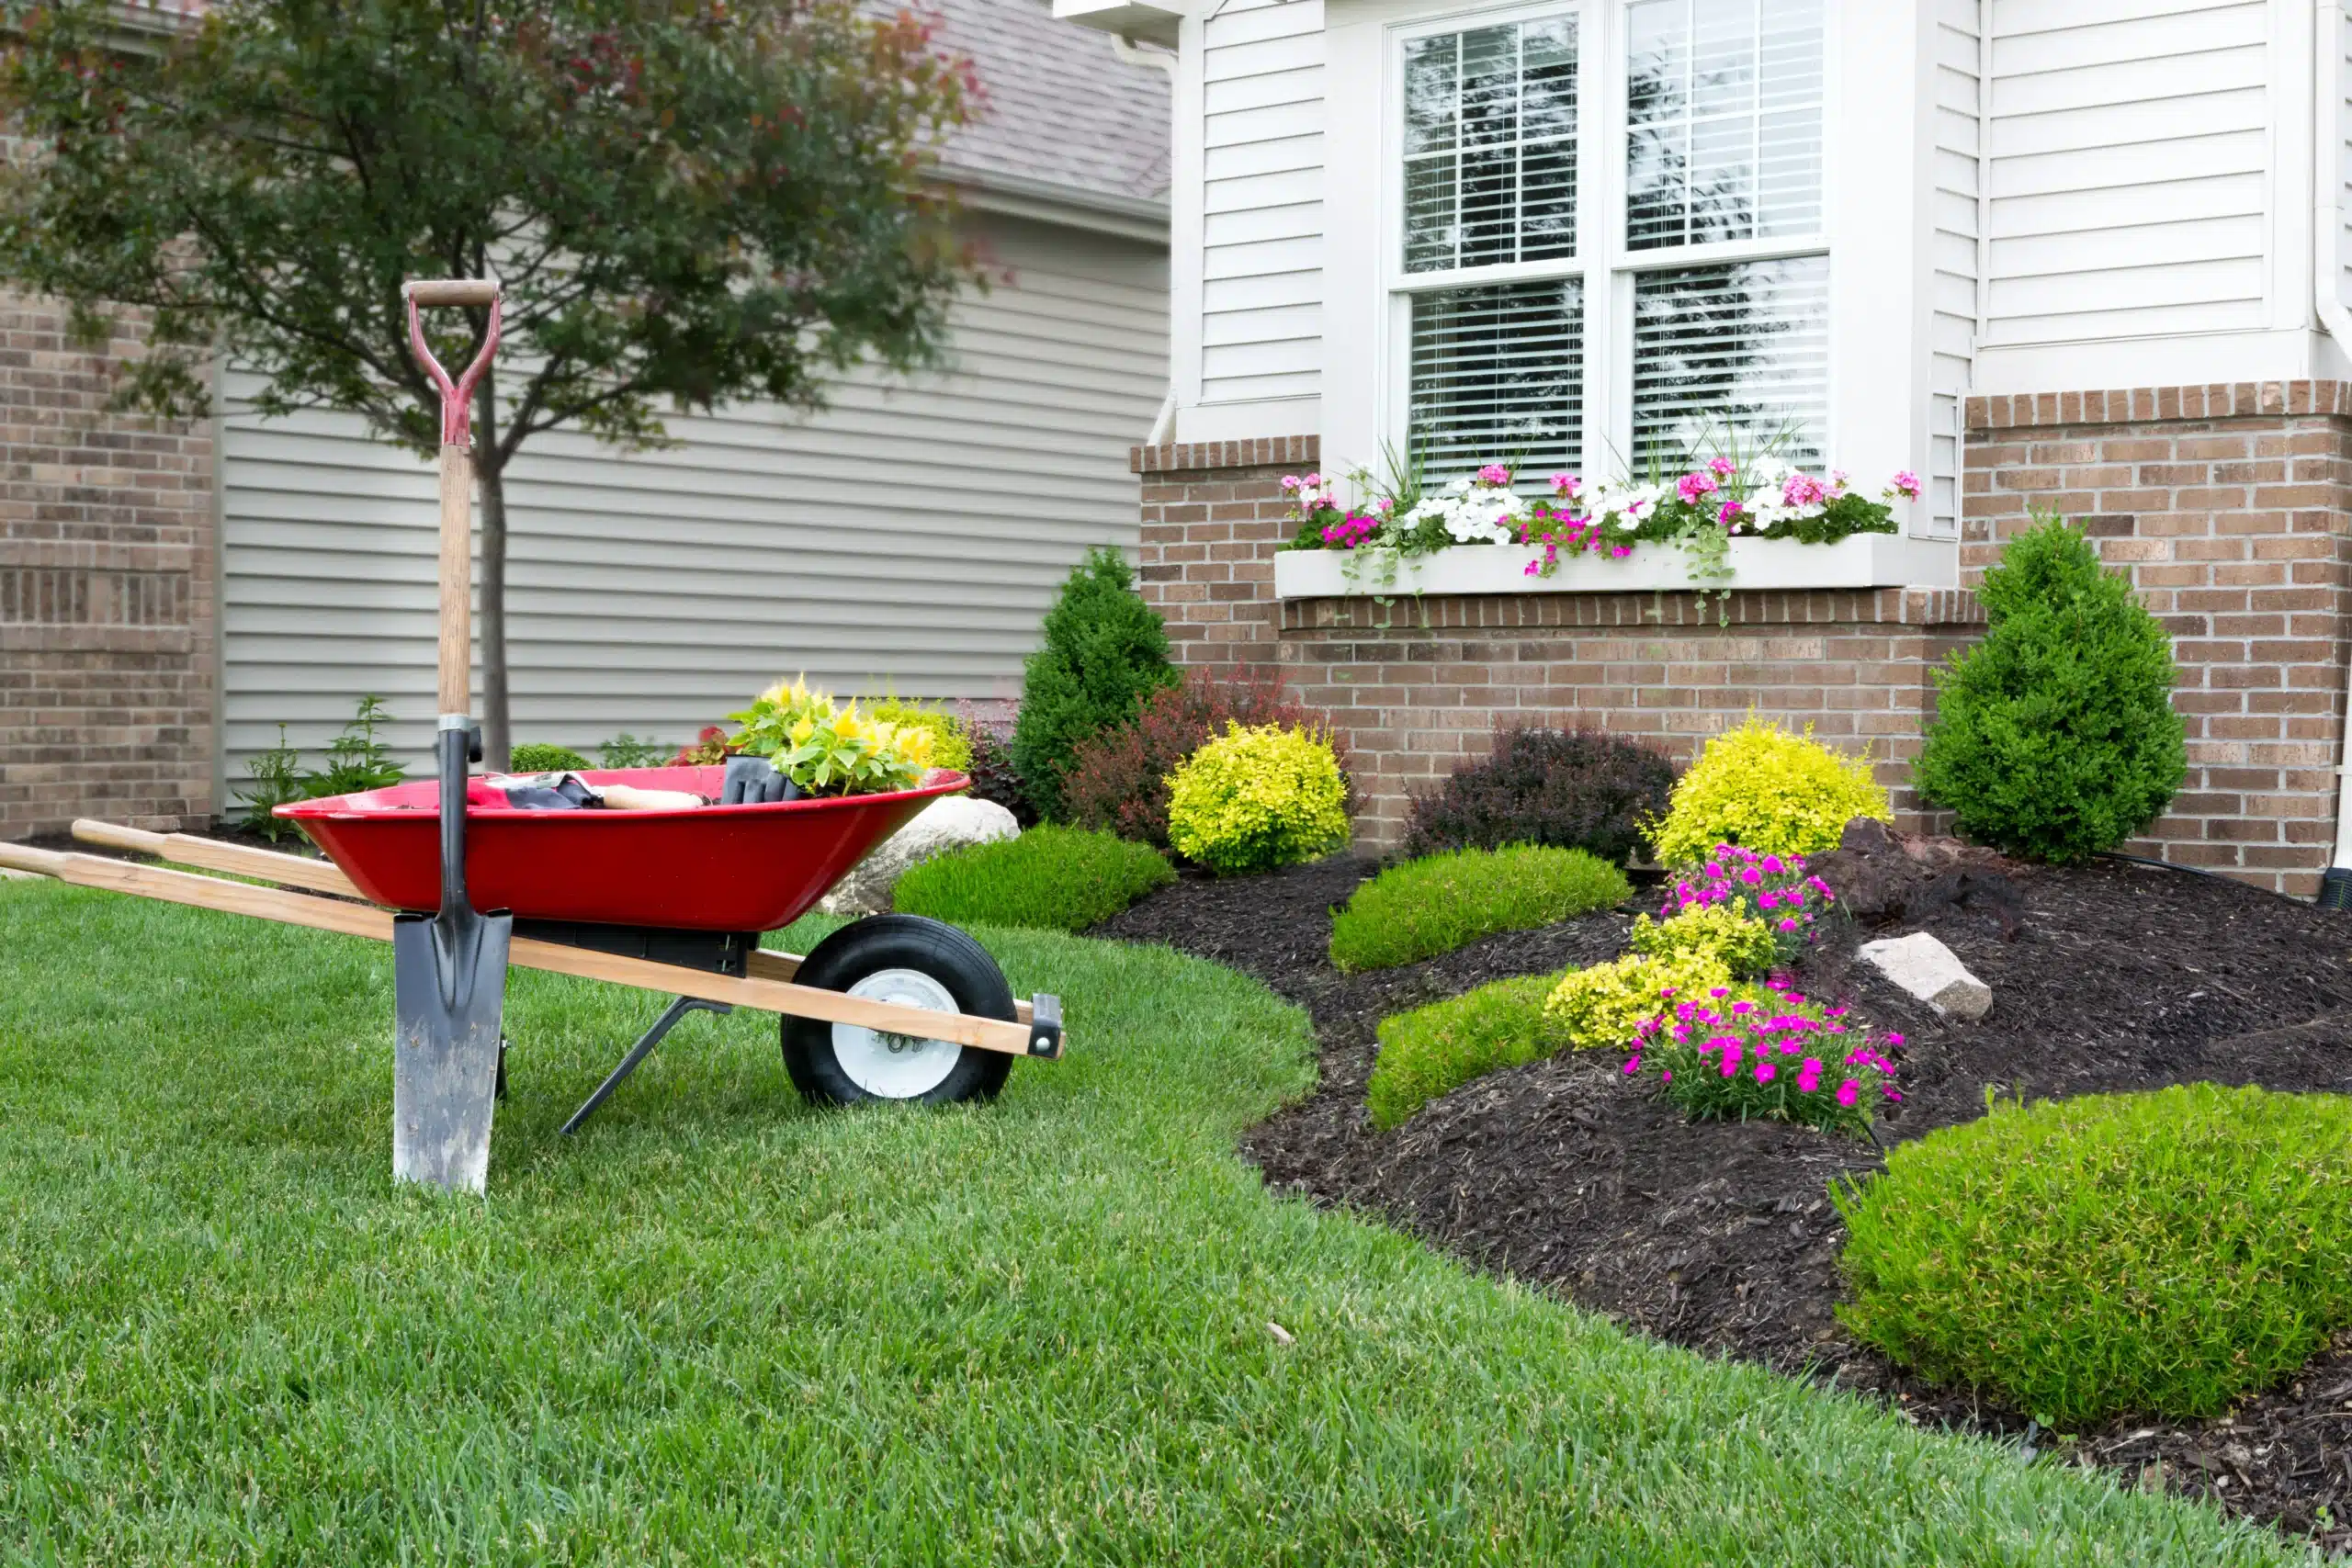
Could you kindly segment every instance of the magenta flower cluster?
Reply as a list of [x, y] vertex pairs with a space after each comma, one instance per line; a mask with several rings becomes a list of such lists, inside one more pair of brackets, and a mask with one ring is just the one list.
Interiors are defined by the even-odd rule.
[[1660, 911], [1662, 919], [1692, 908], [1725, 903], [1737, 905], [1744, 914], [1765, 920], [1781, 940], [1784, 952], [1792, 953], [1799, 942], [1811, 939], [1813, 921], [1835, 902], [1831, 888], [1818, 875], [1808, 874], [1804, 856], [1769, 854], [1729, 843], [1717, 843], [1702, 864], [1683, 870], [1676, 879]]
[[1892, 1032], [1874, 1041], [1865, 1032], [1849, 1028], [1845, 1008], [1824, 1008], [1798, 994], [1785, 978], [1774, 977], [1758, 998], [1752, 987], [1714, 987], [1706, 998], [1683, 1000], [1642, 1025], [1623, 1070], [1628, 1077], [1652, 1073], [1664, 1094], [1693, 1119], [1774, 1118], [1810, 1126], [1865, 1133], [1874, 1108], [1904, 1098], [1894, 1083], [1894, 1067], [1881, 1047], [1900, 1050], [1904, 1037]]
[[1319, 534], [1327, 548], [1354, 549], [1380, 526], [1380, 519], [1351, 511], [1339, 521], [1323, 527]]

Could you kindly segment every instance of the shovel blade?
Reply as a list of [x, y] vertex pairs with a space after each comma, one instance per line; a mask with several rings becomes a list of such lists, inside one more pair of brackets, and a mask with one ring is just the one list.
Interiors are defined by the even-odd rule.
[[456, 917], [401, 914], [394, 920], [395, 1003], [394, 1179], [481, 1193], [485, 1190], [512, 923], [507, 914], [482, 915], [467, 908]]

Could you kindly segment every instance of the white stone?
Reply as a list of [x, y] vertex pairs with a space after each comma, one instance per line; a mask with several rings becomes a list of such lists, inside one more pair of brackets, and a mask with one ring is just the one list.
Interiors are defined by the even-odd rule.
[[876, 849], [836, 885], [819, 906], [824, 914], [860, 915], [889, 912], [895, 883], [910, 868], [949, 850], [1017, 837], [1021, 831], [1013, 813], [1002, 806], [964, 795], [938, 798]]
[[1875, 941], [1861, 945], [1859, 955], [1897, 987], [1928, 1004], [1942, 1015], [1972, 1021], [1984, 1016], [1993, 1004], [1991, 988], [1973, 975], [1946, 945], [1928, 932], [1917, 932], [1899, 938]]

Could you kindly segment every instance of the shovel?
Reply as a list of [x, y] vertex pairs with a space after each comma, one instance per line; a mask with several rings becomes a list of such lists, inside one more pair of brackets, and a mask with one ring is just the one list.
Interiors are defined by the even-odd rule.
[[[441, 400], [437, 766], [441, 904], [437, 915], [401, 913], [394, 923], [395, 990], [394, 1179], [481, 1193], [485, 1189], [512, 927], [512, 914], [477, 912], [467, 897], [465, 863], [468, 764], [481, 754], [469, 714], [471, 507], [470, 405], [474, 387], [494, 355], [501, 331], [501, 290], [495, 279], [412, 282], [403, 287], [412, 348], [440, 392]], [[425, 344], [419, 317], [420, 306], [488, 306], [488, 328], [474, 361], [455, 384]]]

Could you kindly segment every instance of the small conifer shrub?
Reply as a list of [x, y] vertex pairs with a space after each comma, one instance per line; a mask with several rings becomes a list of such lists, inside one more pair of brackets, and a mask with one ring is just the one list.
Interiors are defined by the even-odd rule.
[[2184, 726], [2169, 702], [2176, 673], [2169, 638], [2161, 625], [2135, 599], [2126, 578], [2102, 570], [2094, 545], [2077, 530], [2052, 517], [2012, 539], [1979, 590], [1990, 624], [1984, 642], [1955, 656], [1939, 678], [1939, 711], [1917, 768], [1917, 787], [1928, 801], [1953, 810], [1962, 833], [2009, 853], [2062, 864], [2118, 846], [2163, 811], [2186, 776]]
[[1065, 817], [1061, 785], [1080, 743], [1133, 717], [1149, 694], [1176, 682], [1164, 625], [1136, 590], [1130, 568], [1117, 550], [1100, 547], [1075, 568], [1044, 622], [1042, 647], [1027, 660], [1023, 697], [1010, 751], [1031, 801], [1043, 818], [1057, 821]]

